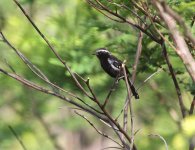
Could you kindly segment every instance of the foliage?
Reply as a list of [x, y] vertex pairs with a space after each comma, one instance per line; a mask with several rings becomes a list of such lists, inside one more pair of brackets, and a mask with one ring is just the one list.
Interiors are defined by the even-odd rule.
[[[126, 59], [129, 70], [132, 71], [137, 45], [139, 31], [127, 24], [121, 24], [108, 19], [91, 7], [85, 1], [75, 0], [59, 0], [55, 1], [47, 0], [38, 1], [34, 0], [22, 0], [21, 3], [26, 9], [37, 25], [57, 50], [61, 57], [67, 61], [73, 72], [76, 72], [86, 79], [89, 77], [92, 86], [99, 99], [103, 102], [113, 82], [102, 70], [97, 59], [92, 55], [97, 47], [106, 47], [122, 60]], [[98, 137], [93, 129], [89, 129], [89, 133], [84, 133], [90, 126], [83, 120], [75, 115], [68, 104], [53, 97], [40, 93], [20, 84], [16, 81], [0, 74], [0, 117], [1, 121], [0, 126], [0, 149], [8, 150], [15, 149], [21, 149], [20, 145], [9, 130], [8, 125], [12, 126], [24, 142], [28, 150], [35, 149], [54, 149], [55, 145], [49, 136], [47, 130], [38, 114], [40, 114], [51, 129], [57, 127], [55, 136], [58, 136], [62, 142], [64, 133], [70, 132], [76, 132], [92, 142], [96, 141], [91, 136]], [[140, 149], [164, 149], [164, 145], [156, 139], [150, 139], [148, 135], [154, 133], [162, 135], [166, 140], [170, 149], [177, 150], [187, 149], [188, 145], [188, 139], [194, 135], [194, 126], [190, 125], [195, 123], [194, 115], [183, 120], [181, 128], [176, 124], [181, 120], [181, 116], [176, 93], [160, 46], [145, 35], [142, 44], [143, 47], [138, 69], [135, 85], [137, 87], [149, 76], [160, 68], [165, 70], [157, 74], [142, 87], [139, 92], [141, 99], [133, 102], [135, 109], [135, 114], [136, 130], [142, 129], [137, 133], [135, 142]], [[19, 49], [37, 66], [44, 72], [51, 81], [64, 88], [76, 93], [92, 106], [97, 107], [94, 103], [85, 98], [75, 85], [67, 70], [65, 70], [23, 15], [12, 1], [0, 0], [0, 28], [6, 35], [13, 45]], [[25, 77], [31, 81], [44, 85], [46, 84], [36, 77], [5, 43], [0, 42], [0, 66], [11, 72], [9, 65], [20, 75]], [[168, 53], [171, 62], [174, 67], [181, 89], [186, 108], [190, 107], [192, 96], [194, 93], [194, 84], [187, 73], [185, 67], [174, 51], [171, 46], [167, 45]], [[117, 116], [123, 107], [126, 94], [125, 84], [120, 82], [107, 107], [113, 116]], [[183, 1], [167, 1], [173, 8], [184, 17], [185, 21], [190, 25], [195, 3], [192, 1]], [[119, 9], [118, 13], [128, 18], [134, 15], [127, 10], [123, 11]], [[101, 123], [94, 119], [93, 121], [98, 127], [103, 129], [104, 127]], [[167, 30], [163, 28], [159, 29], [166, 34]], [[111, 10], [116, 9], [117, 6], [111, 5]], [[129, 1], [124, 1], [125, 5]], [[63, 134], [57, 130], [63, 131]]]

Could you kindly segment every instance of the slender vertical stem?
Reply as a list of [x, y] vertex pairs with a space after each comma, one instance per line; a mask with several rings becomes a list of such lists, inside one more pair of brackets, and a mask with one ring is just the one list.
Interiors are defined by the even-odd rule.
[[192, 100], [190, 108], [189, 115], [192, 115], [194, 110], [195, 102], [195, 95], [193, 99], [194, 100]]
[[134, 141], [134, 126], [133, 113], [133, 109], [132, 105], [130, 87], [128, 82], [128, 78], [126, 72], [125, 65], [123, 62], [122, 66], [123, 72], [125, 78], [126, 88], [127, 86], [127, 91], [129, 102], [130, 116], [131, 120], [130, 118], [131, 122], [131, 138], [130, 149], [132, 150], [133, 149]]
[[185, 118], [186, 114], [186, 109], [184, 105], [182, 96], [180, 88], [176, 78], [176, 76], [171, 63], [167, 54], [166, 45], [165, 47], [164, 39], [161, 45], [162, 49], [165, 59], [166, 62], [168, 66], [173, 82], [175, 87], [179, 102], [180, 110], [181, 108], [182, 117]]

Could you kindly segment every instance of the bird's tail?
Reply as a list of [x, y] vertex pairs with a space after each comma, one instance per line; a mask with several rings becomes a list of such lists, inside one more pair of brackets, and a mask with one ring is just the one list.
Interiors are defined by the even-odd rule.
[[139, 96], [134, 86], [128, 77], [128, 82], [131, 89], [131, 91], [133, 95], [135, 98], [135, 99], [139, 99]]

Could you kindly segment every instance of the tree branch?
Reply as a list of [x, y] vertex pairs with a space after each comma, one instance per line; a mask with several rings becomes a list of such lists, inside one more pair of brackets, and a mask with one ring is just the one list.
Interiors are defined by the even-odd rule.
[[186, 109], [184, 105], [182, 96], [180, 88], [176, 78], [176, 76], [171, 63], [167, 54], [167, 52], [166, 47], [164, 42], [162, 42], [162, 45], [161, 45], [164, 57], [168, 66], [172, 79], [173, 80], [176, 91], [178, 97], [180, 108], [182, 115], [183, 118], [185, 118], [186, 114]]
[[173, 39], [173, 41], [176, 47], [176, 52], [183, 62], [189, 74], [194, 82], [195, 82], [195, 61], [190, 52], [184, 39], [178, 30], [176, 26], [177, 26], [176, 23], [175, 19], [164, 9], [162, 3], [157, 0], [152, 0], [153, 4], [156, 6], [157, 10], [167, 26]]
[[85, 116], [81, 114], [76, 111], [74, 111], [75, 113], [87, 121], [96, 131], [98, 133], [106, 138], [110, 139], [112, 141], [122, 147], [124, 147], [122, 145], [111, 137], [101, 131], [97, 129], [93, 123], [88, 119], [87, 120], [87, 116], [86, 118]]

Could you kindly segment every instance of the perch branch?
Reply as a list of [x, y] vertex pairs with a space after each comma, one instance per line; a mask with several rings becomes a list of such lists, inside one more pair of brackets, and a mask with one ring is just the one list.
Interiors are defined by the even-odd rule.
[[123, 72], [125, 79], [125, 80], [127, 91], [129, 102], [130, 115], [131, 125], [131, 144], [130, 142], [131, 146], [130, 144], [130, 149], [133, 149], [134, 141], [134, 123], [133, 116], [134, 118], [133, 113], [133, 108], [131, 99], [131, 95], [130, 88], [128, 82], [126, 71], [124, 62], [122, 65], [122, 68]]

